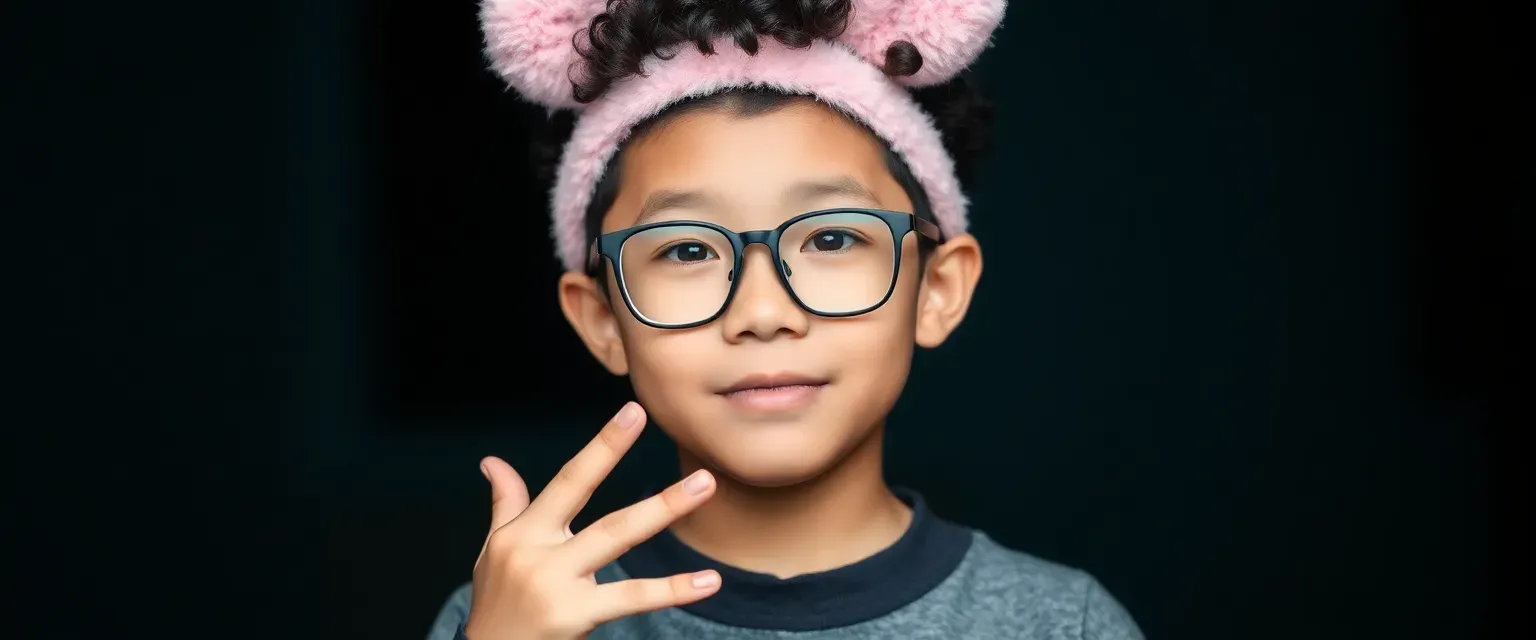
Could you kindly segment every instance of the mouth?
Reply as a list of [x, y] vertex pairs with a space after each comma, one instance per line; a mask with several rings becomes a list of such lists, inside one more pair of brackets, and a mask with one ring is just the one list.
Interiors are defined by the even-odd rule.
[[779, 373], [775, 374], [756, 374], [748, 376], [716, 393], [737, 408], [750, 411], [784, 411], [802, 408], [812, 402], [823, 388], [829, 384], [828, 379], [794, 373]]

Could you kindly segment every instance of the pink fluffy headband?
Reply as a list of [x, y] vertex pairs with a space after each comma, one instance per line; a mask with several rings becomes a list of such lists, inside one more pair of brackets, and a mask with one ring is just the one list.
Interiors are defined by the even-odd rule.
[[[926, 193], [945, 238], [965, 232], [967, 203], [931, 118], [921, 110], [903, 87], [927, 86], [948, 81], [973, 61], [988, 43], [1004, 12], [1006, 0], [855, 0], [845, 32], [834, 42], [820, 41], [807, 48], [788, 48], [765, 36], [755, 56], [729, 43], [715, 47], [716, 53], [708, 56], [685, 42], [670, 59], [648, 58], [642, 74], [614, 83], [597, 100], [585, 105], [574, 100], [571, 74], [581, 61], [573, 42], [604, 9], [603, 0], [482, 0], [481, 14], [491, 66], [525, 98], [550, 109], [571, 109], [579, 112], [572, 138], [564, 148], [552, 195], [553, 234], [561, 261], [567, 270], [583, 270], [590, 238], [585, 237], [584, 215], [605, 167], [634, 126], [682, 100], [740, 87], [762, 87], [813, 96], [860, 120], [902, 157]], [[889, 47], [899, 40], [915, 45], [924, 60], [917, 74], [892, 79], [879, 68]]]

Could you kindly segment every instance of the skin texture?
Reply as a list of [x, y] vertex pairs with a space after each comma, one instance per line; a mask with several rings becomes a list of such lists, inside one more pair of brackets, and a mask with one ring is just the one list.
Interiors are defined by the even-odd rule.
[[464, 631], [471, 640], [569, 639], [585, 637], [595, 626], [621, 617], [693, 602], [713, 594], [720, 586], [719, 574], [709, 571], [651, 579], [633, 579], [598, 585], [592, 573], [709, 499], [716, 485], [708, 471], [698, 471], [654, 496], [606, 516], [574, 536], [569, 529], [570, 522], [638, 436], [645, 423], [644, 410], [629, 402], [559, 473], [536, 499], [530, 501], [526, 484], [511, 467], [497, 457], [484, 458], [480, 467], [492, 488], [492, 523], [474, 570], [471, 608]]
[[[905, 386], [914, 345], [931, 348], [940, 345], [963, 319], [981, 272], [981, 249], [969, 234], [949, 239], [921, 263], [914, 234], [907, 237], [895, 293], [880, 309], [854, 318], [826, 319], [801, 310], [779, 284], [765, 246], [748, 248], [736, 297], [715, 322], [691, 329], [656, 329], [643, 325], [627, 311], [612, 280], [605, 289], [584, 273], [566, 273], [558, 283], [563, 313], [594, 356], [614, 375], [628, 375], [647, 414], [677, 443], [684, 474], [707, 469], [719, 482], [713, 497], [671, 527], [680, 538], [704, 553], [735, 566], [783, 576], [829, 569], [865, 558], [897, 540], [910, 520], [910, 511], [885, 487], [880, 462], [884, 420]], [[886, 169], [880, 144], [863, 127], [808, 99], [765, 114], [744, 116], [724, 107], [692, 111], [668, 119], [623, 150], [618, 197], [602, 221], [604, 233], [662, 219], [706, 220], [737, 231], [769, 229], [802, 212], [841, 206], [912, 211], [911, 201]], [[798, 373], [828, 380], [808, 406], [791, 411], [765, 413], [742, 410], [717, 393], [748, 375]], [[697, 192], [702, 198], [657, 211], [646, 204], [663, 191]], [[798, 187], [806, 183], [849, 183], [859, 188], [807, 193]]]

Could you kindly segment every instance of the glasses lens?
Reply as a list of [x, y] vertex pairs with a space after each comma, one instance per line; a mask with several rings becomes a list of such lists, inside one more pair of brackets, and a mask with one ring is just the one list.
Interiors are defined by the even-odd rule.
[[790, 285], [796, 295], [807, 307], [822, 313], [853, 313], [868, 310], [881, 302], [891, 288], [895, 266], [894, 237], [888, 225], [880, 217], [858, 212], [835, 212], [801, 219], [784, 232], [779, 243], [780, 257], [785, 263]]
[[648, 229], [627, 238], [621, 250], [623, 285], [635, 310], [646, 319], [657, 324], [679, 325], [707, 320], [721, 309], [730, 290], [730, 272], [734, 263], [734, 248], [724, 235], [707, 227], [692, 225], [674, 225]]

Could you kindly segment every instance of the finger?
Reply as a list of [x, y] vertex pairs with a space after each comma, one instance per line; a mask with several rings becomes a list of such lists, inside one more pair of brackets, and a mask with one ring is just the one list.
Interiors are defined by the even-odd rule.
[[570, 522], [585, 505], [598, 485], [603, 481], [635, 441], [645, 420], [644, 410], [636, 403], [628, 402], [577, 455], [567, 462], [529, 507], [530, 516], [556, 523], [560, 527]]
[[692, 603], [701, 600], [718, 592], [721, 582], [719, 574], [711, 569], [700, 572], [648, 579], [629, 579], [598, 586], [592, 600], [594, 614], [599, 625], [623, 617]]
[[673, 484], [661, 493], [603, 517], [577, 534], [557, 552], [577, 566], [583, 574], [593, 572], [624, 554], [628, 550], [655, 535], [708, 500], [714, 492], [715, 483], [711, 473], [699, 469], [683, 481]]
[[482, 460], [481, 469], [491, 486], [492, 507], [491, 528], [492, 532], [509, 523], [529, 506], [529, 494], [526, 484], [509, 464], [499, 458], [492, 456]]

